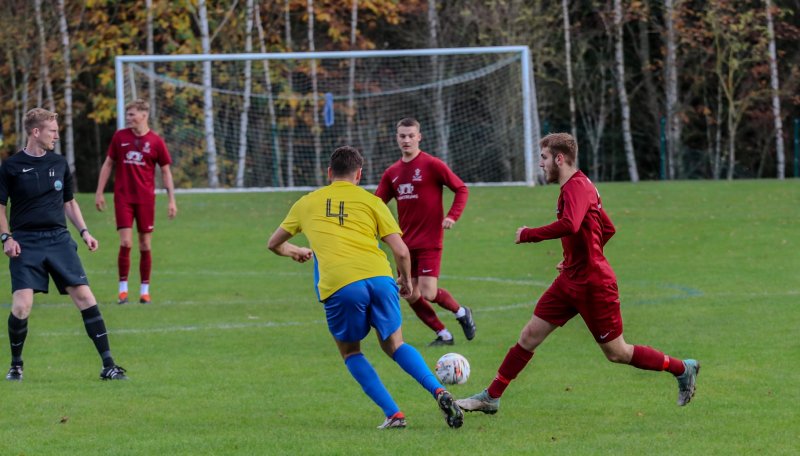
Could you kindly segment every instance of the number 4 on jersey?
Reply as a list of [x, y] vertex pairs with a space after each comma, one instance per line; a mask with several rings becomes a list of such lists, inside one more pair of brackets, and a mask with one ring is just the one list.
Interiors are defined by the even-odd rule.
[[332, 213], [331, 208], [332, 202], [329, 197], [326, 202], [326, 217], [338, 217], [340, 226], [344, 224], [344, 218], [349, 216], [344, 211], [344, 200], [339, 203], [339, 213]]

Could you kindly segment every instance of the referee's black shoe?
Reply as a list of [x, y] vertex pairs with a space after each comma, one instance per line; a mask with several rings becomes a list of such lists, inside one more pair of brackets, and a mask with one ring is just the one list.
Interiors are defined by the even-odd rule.
[[128, 380], [128, 378], [125, 374], [126, 370], [120, 366], [114, 365], [109, 367], [103, 368], [100, 374], [100, 380]]
[[22, 366], [12, 365], [9, 370], [5, 378], [10, 381], [21, 381], [23, 377], [23, 370]]

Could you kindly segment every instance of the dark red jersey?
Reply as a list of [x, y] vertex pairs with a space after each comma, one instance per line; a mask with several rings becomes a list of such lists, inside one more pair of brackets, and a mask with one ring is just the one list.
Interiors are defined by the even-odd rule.
[[155, 197], [155, 174], [156, 166], [163, 166], [171, 164], [171, 158], [163, 139], [151, 130], [143, 136], [136, 136], [129, 127], [115, 132], [108, 149], [107, 156], [114, 160], [115, 166], [114, 197], [119, 200], [132, 203], [147, 202], [153, 201]]
[[442, 222], [444, 217], [442, 197], [444, 185], [455, 193], [455, 197], [447, 216], [457, 221], [462, 214], [468, 198], [468, 189], [461, 179], [442, 161], [424, 152], [420, 152], [418, 156], [409, 162], [397, 161], [384, 172], [375, 194], [387, 203], [394, 197], [397, 201], [399, 223], [403, 233], [402, 237], [409, 249], [432, 248], [443, 248], [443, 233]]
[[604, 245], [615, 234], [615, 229], [609, 217], [602, 207], [601, 199], [597, 190], [591, 181], [581, 171], [577, 171], [567, 182], [562, 185], [557, 205], [557, 221], [545, 226], [523, 230], [520, 236], [521, 242], [539, 242], [544, 240], [560, 238], [563, 246], [564, 266], [563, 273], [570, 280], [577, 283], [606, 284], [616, 281], [616, 277], [603, 252]]

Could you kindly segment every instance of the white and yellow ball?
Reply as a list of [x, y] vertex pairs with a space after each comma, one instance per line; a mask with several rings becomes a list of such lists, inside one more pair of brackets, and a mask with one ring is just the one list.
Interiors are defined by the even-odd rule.
[[435, 368], [435, 373], [439, 380], [444, 384], [464, 384], [468, 380], [470, 373], [470, 367], [469, 363], [465, 357], [457, 353], [449, 353], [442, 356], [437, 362]]

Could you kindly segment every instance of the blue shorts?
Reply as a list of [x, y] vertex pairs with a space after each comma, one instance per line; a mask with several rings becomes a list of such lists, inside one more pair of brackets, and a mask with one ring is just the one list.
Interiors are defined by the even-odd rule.
[[12, 292], [22, 289], [32, 289], [36, 292], [48, 293], [49, 277], [52, 278], [60, 294], [67, 294], [66, 288], [71, 286], [88, 285], [88, 280], [77, 252], [77, 245], [67, 229], [62, 228], [50, 231], [17, 231], [13, 233], [14, 239], [20, 244], [21, 252], [18, 257], [10, 259], [9, 265], [12, 288]]
[[374, 327], [382, 340], [386, 340], [389, 336], [399, 329], [401, 325], [401, 315], [399, 302], [398, 287], [392, 277], [380, 276], [357, 281], [342, 287], [324, 301], [324, 306], [329, 329], [335, 340], [343, 342], [355, 342], [364, 339], [370, 331], [370, 327]]

